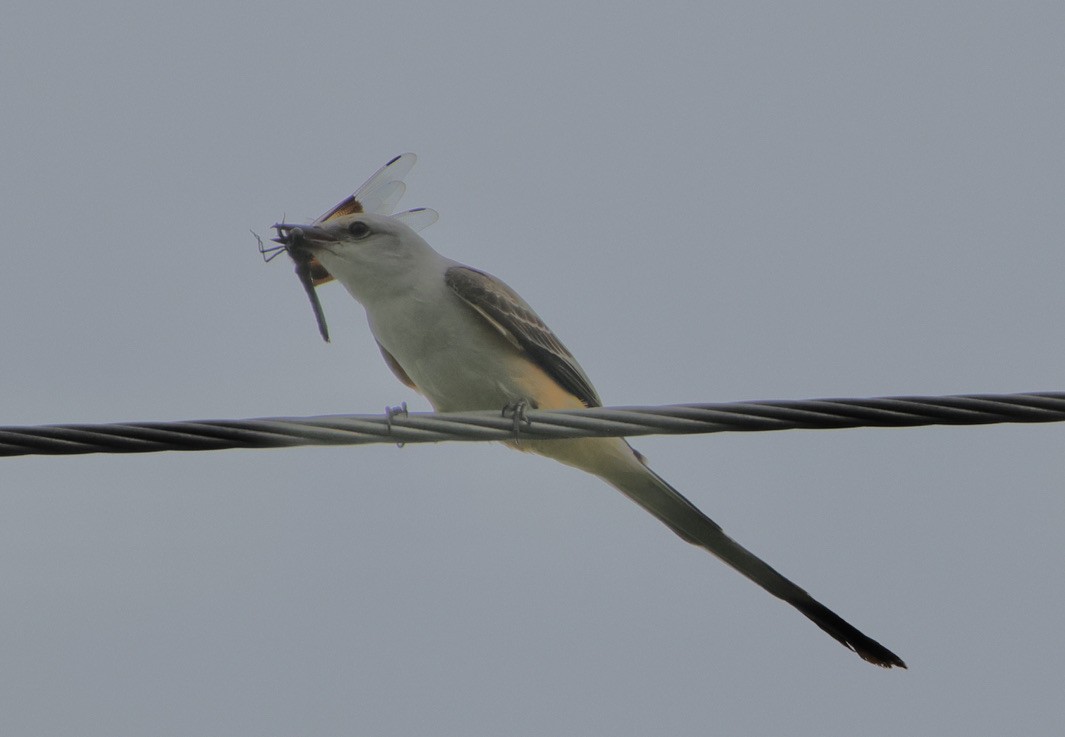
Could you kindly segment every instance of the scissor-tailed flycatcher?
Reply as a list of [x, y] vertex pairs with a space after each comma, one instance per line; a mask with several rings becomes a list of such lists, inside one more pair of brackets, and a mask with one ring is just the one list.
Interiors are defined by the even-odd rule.
[[[525, 402], [537, 409], [562, 409], [601, 406], [599, 395], [574, 357], [521, 297], [496, 277], [441, 256], [409, 226], [424, 226], [435, 220], [435, 213], [418, 209], [393, 218], [387, 215], [403, 190], [399, 178], [408, 171], [415, 158], [408, 153], [391, 161], [354, 195], [308, 226], [277, 224], [278, 239], [313, 278], [315, 286], [335, 278], [364, 306], [373, 335], [389, 367], [401, 381], [425, 396], [438, 411], [497, 410]], [[906, 667], [899, 657], [855, 628], [739, 544], [646, 465], [642, 457], [622, 438], [509, 441], [511, 447], [541, 454], [600, 477], [660, 520], [685, 541], [704, 548], [778, 598], [792, 605], [842, 644], [875, 665]], [[379, 197], [382, 189], [394, 198]]]

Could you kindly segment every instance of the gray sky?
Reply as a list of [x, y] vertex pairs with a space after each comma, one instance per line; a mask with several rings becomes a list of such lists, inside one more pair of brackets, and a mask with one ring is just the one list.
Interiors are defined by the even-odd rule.
[[[336, 284], [321, 291], [334, 342], [323, 344], [289, 264], [262, 265], [248, 230], [319, 215], [401, 151], [420, 154], [403, 205], [436, 207], [443, 217], [423, 234], [439, 251], [502, 277], [532, 304], [576, 354], [609, 405], [1063, 389], [1065, 126], [1061, 3], [741, 3], [408, 3], [192, 3], [159, 6], [114, 2], [64, 8], [17, 2], [0, 22], [0, 199], [8, 246], [0, 280], [0, 425], [377, 412], [400, 401], [428, 409], [383, 366], [358, 306]], [[659, 471], [741, 541], [910, 664], [909, 672], [885, 672], [861, 662], [791, 609], [677, 537], [598, 480], [538, 458], [475, 444], [0, 460], [0, 733], [7, 735], [246, 735], [1047, 734], [1060, 730], [1065, 586], [1063, 427], [1005, 426], [645, 438], [635, 442]]]

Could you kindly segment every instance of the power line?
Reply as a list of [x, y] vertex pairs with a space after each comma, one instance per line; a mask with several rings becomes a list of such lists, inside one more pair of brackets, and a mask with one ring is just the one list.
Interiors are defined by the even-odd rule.
[[869, 427], [1065, 422], [1065, 392], [995, 395], [915, 396], [853, 399], [782, 400], [717, 404], [689, 404], [654, 407], [620, 407], [557, 411], [531, 410], [506, 414], [496, 411], [449, 413], [408, 413], [404, 410], [390, 410], [384, 415], [335, 415], [319, 417], [59, 425], [0, 427], [0, 456], [187, 451], [378, 443], [408, 443], [621, 436]]

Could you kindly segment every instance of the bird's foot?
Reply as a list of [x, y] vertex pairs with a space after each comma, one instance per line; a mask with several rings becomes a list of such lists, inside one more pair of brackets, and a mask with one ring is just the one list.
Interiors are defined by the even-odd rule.
[[[386, 406], [385, 410], [386, 424], [386, 429], [390, 435], [392, 432], [392, 419], [397, 416], [408, 416], [409, 414], [406, 402], [402, 402], [399, 406]], [[404, 447], [405, 443], [401, 441], [397, 441], [396, 445], [400, 448]]]
[[520, 434], [521, 425], [523, 424], [527, 427], [531, 426], [531, 420], [527, 415], [527, 410], [531, 408], [535, 409], [535, 405], [526, 399], [521, 399], [510, 402], [502, 408], [502, 416], [512, 418], [513, 422], [513, 431], [516, 437]]

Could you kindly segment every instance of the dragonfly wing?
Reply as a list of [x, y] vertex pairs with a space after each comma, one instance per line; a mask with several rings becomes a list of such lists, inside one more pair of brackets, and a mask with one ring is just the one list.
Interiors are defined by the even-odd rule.
[[315, 226], [339, 216], [362, 212], [389, 215], [392, 211], [406, 190], [402, 180], [410, 171], [418, 159], [414, 153], [405, 153], [390, 160], [350, 196], [314, 221]]
[[[406, 186], [402, 180], [411, 170], [418, 158], [412, 153], [405, 153], [390, 160], [351, 195], [316, 220], [313, 224], [318, 225], [338, 217], [364, 212], [390, 216], [405, 192]], [[436, 222], [439, 216], [436, 211], [428, 208], [414, 208], [394, 216], [417, 232]], [[316, 287], [334, 279], [313, 256], [308, 265], [311, 283]]]
[[428, 227], [434, 223], [439, 219], [439, 213], [433, 209], [427, 208], [417, 208], [395, 214], [393, 217], [397, 220], [401, 221], [413, 230], [418, 232]]

